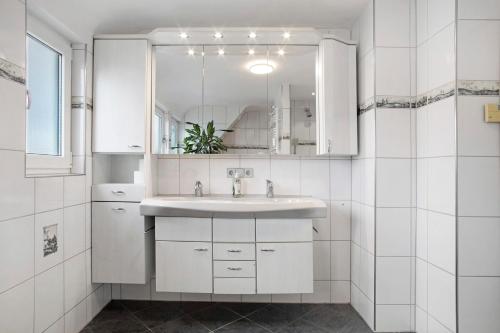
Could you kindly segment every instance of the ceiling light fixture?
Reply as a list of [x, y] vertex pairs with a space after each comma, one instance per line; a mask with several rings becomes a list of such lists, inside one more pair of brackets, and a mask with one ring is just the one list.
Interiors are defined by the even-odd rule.
[[185, 39], [189, 38], [189, 35], [185, 32], [181, 32], [179, 35], [179, 36], [181, 39]]
[[251, 62], [247, 64], [247, 68], [251, 73], [259, 75], [268, 74], [272, 72], [273, 72], [276, 67], [275, 63], [266, 59], [262, 59], [260, 60], [256, 60]]
[[201, 56], [205, 56], [205, 52], [203, 50], [201, 53]]
[[248, 52], [249, 55], [254, 55], [255, 54], [255, 50], [253, 49], [249, 49]]
[[220, 32], [215, 32], [213, 36], [215, 39], [221, 39], [223, 38], [223, 34]]
[[311, 96], [315, 96], [316, 95], [315, 92], [310, 93], [313, 95]]
[[284, 39], [289, 39], [291, 36], [289, 32], [284, 32], [282, 36], [283, 36]]
[[193, 49], [189, 49], [188, 52], [188, 54], [192, 56], [193, 54], [194, 56], [195, 52]]
[[277, 53], [278, 53], [278, 55], [282, 56], [286, 53], [285, 52], [283, 49], [279, 49]]
[[225, 54], [225, 53], [224, 49], [218, 49], [218, 55], [220, 55], [221, 56]]
[[250, 32], [248, 36], [249, 38], [254, 39], [258, 36], [257, 35], [255, 32]]

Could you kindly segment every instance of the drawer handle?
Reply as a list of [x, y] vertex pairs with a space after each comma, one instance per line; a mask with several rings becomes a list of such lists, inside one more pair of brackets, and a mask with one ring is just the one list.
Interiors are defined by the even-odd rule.
[[132, 144], [134, 145], [128, 145], [129, 148], [140, 148], [143, 146]]
[[204, 252], [208, 251], [208, 248], [196, 248], [193, 250], [200, 252]]
[[240, 253], [243, 251], [240, 249], [228, 249], [227, 252], [234, 253]]
[[228, 270], [235, 271], [240, 271], [243, 269], [240, 267], [227, 267]]
[[118, 212], [124, 212], [127, 210], [124, 208], [112, 208], [113, 211]]
[[273, 249], [264, 248], [260, 250], [263, 252], [275, 252], [275, 250]]
[[112, 190], [112, 192], [115, 196], [116, 195], [120, 196], [125, 194], [125, 192], [121, 190]]

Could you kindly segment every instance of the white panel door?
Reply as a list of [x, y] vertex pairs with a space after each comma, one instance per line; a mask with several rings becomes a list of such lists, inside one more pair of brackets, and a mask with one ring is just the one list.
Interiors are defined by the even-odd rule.
[[96, 40], [94, 44], [94, 80], [93, 151], [107, 153], [145, 153], [145, 119], [147, 106], [148, 90], [147, 78], [149, 73], [148, 48], [148, 40]]
[[139, 214], [139, 203], [105, 202], [94, 202], [92, 205], [92, 282], [97, 283], [118, 283], [141, 284], [146, 283], [146, 266], [144, 217]]
[[299, 243], [257, 243], [257, 293], [262, 294], [297, 293], [313, 293], [313, 255], [312, 242], [303, 242]]
[[164, 241], [156, 241], [156, 290], [166, 292], [208, 293], [212, 293], [212, 283], [213, 279], [212, 272], [212, 246], [211, 242], [186, 242]]

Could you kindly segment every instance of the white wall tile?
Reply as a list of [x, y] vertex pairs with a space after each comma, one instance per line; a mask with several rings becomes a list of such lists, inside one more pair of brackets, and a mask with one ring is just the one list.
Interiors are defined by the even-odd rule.
[[[420, 95], [427, 92], [429, 89], [429, 56], [429, 42], [425, 42], [417, 47], [417, 71], [416, 75], [417, 85], [417, 94]], [[426, 0], [422, 1], [417, 1], [417, 3], [426, 3]]]
[[376, 50], [376, 95], [389, 96], [410, 96], [410, 52], [409, 48], [386, 48], [378, 47]]
[[34, 263], [34, 249], [33, 245], [34, 229], [34, 216], [26, 217], [0, 222], [0, 261], [2, 264], [2, 268], [0, 271], [0, 293], [33, 276], [34, 272], [33, 261]]
[[45, 177], [41, 178], [35, 178], [35, 212], [40, 212], [52, 210], [59, 209], [63, 207], [63, 177]]
[[351, 243], [351, 257], [350, 261], [351, 265], [351, 282], [355, 284], [359, 287], [360, 287], [360, 280], [361, 258], [361, 248], [356, 244], [352, 242]]
[[201, 181], [204, 189], [204, 193], [208, 194], [210, 190], [209, 175], [209, 159], [203, 158], [180, 158], [180, 194], [194, 194], [194, 186], [196, 181]]
[[331, 293], [331, 303], [336, 303], [334, 304], [343, 303], [350, 303], [350, 285], [351, 285], [350, 281], [331, 281], [330, 285]]
[[251, 303], [270, 303], [271, 301], [271, 295], [267, 294], [260, 294], [256, 295], [242, 295], [242, 302]]
[[458, 19], [495, 19], [500, 20], [500, 3], [496, 0], [458, 0]]
[[355, 285], [351, 284], [351, 305], [357, 310], [360, 315], [372, 330], [374, 329], [374, 307], [373, 302], [370, 301]]
[[375, 124], [375, 110], [371, 110], [362, 114], [358, 117], [359, 127], [358, 134], [359, 132], [359, 146], [360, 148], [359, 153], [359, 157], [375, 157], [375, 133], [376, 129]]
[[[330, 194], [332, 200], [351, 200], [351, 160], [334, 159], [330, 161]], [[322, 176], [327, 177], [327, 173]], [[302, 169], [303, 173], [304, 171], [303, 167]]]
[[[182, 293], [181, 295], [181, 299], [182, 301], [201, 302], [211, 302], [211, 294], [191, 293]], [[271, 295], [267, 295], [269, 296], [269, 303], [271, 300]]]
[[377, 184], [376, 188], [377, 196], [377, 207], [410, 207], [411, 203], [411, 159], [389, 159], [383, 158], [381, 159], [377, 159], [377, 166], [376, 170], [377, 174]]
[[325, 179], [328, 179], [330, 174], [329, 167], [329, 161], [320, 159], [314, 160], [305, 160], [305, 159], [301, 161], [301, 195], [313, 196], [314, 197], [326, 200], [330, 200], [330, 183], [325, 181]]
[[[330, 207], [331, 215], [331, 231], [330, 240], [351, 240], [351, 201], [332, 201]], [[359, 204], [356, 203], [356, 206], [359, 207]]]
[[484, 105], [498, 103], [498, 97], [472, 96], [459, 96], [457, 102], [457, 123], [458, 145], [458, 154], [468, 156], [500, 156], [500, 131], [499, 127], [489, 123], [484, 122]]
[[86, 303], [87, 302], [83, 301], [76, 306], [67, 313], [64, 318], [64, 333], [78, 333], [86, 326], [87, 320], [87, 312]]
[[[429, 40], [429, 58], [428, 62], [429, 74], [428, 79], [429, 85], [428, 89], [433, 89], [455, 80], [455, 65], [454, 32], [454, 24], [453, 24], [442, 30]], [[441, 1], [439, 0], [431, 0], [434, 1]]]
[[87, 305], [87, 320], [89, 321], [97, 315], [111, 299], [111, 293], [110, 286], [111, 285], [107, 284], [102, 286], [95, 291], [87, 297], [86, 301]]
[[350, 280], [350, 241], [331, 241], [331, 280], [344, 280], [346, 281]]
[[85, 203], [85, 176], [68, 176], [64, 178], [64, 207]]
[[498, 60], [500, 57], [500, 38], [498, 38], [500, 27], [500, 21], [486, 20], [460, 20], [458, 23], [457, 36], [457, 74], [458, 79], [473, 80], [500, 80], [500, 63]]
[[459, 320], [459, 332], [492, 332], [497, 331], [500, 326], [500, 300], [499, 294], [500, 286], [500, 277], [461, 277], [458, 283], [460, 297], [459, 298], [458, 312]]
[[47, 328], [64, 314], [63, 295], [64, 295], [63, 266], [64, 265], [60, 264], [35, 277], [35, 332], [39, 333]]
[[325, 218], [318, 218], [312, 219], [313, 227], [317, 230], [314, 230], [313, 235], [313, 239], [316, 240], [330, 240], [331, 228], [331, 205], [330, 201], [325, 201], [327, 213]]
[[180, 179], [179, 168], [179, 159], [175, 158], [170, 158], [166, 159], [158, 159], [158, 188], [159, 194], [179, 194], [179, 183]]
[[376, 213], [377, 229], [376, 233], [377, 241], [376, 239], [377, 255], [380, 256], [410, 256], [411, 232], [411, 208], [377, 208]]
[[428, 314], [417, 306], [415, 311], [416, 319], [415, 331], [421, 333], [428, 333], [427, 326], [428, 318]]
[[181, 299], [181, 293], [165, 292], [160, 292], [156, 291], [156, 279], [152, 279], [151, 282], [151, 298], [152, 300], [165, 301], [180, 301]]
[[427, 306], [428, 284], [428, 263], [418, 258], [416, 260], [416, 274], [415, 278], [416, 282], [416, 305], [422, 309], [427, 311]]
[[454, 21], [455, 17], [455, 0], [428, 0], [428, 32], [430, 37], [447, 25]]
[[500, 216], [500, 157], [459, 157], [458, 164], [458, 215], [463, 216]]
[[377, 304], [410, 304], [410, 257], [377, 257], [376, 274], [376, 297]]
[[85, 242], [86, 220], [86, 204], [64, 208], [64, 258], [66, 259], [71, 257], [85, 250]]
[[91, 247], [91, 220], [92, 215], [91, 210], [91, 203], [86, 203], [85, 206], [85, 249], [90, 249]]
[[411, 313], [410, 305], [376, 305], [376, 318], [377, 332], [406, 332], [411, 331], [410, 319]]
[[410, 0], [383, 0], [381, 1], [376, 1], [375, 8], [375, 42], [376, 46], [396, 47], [408, 47], [410, 44]]
[[25, 178], [24, 152], [0, 150], [0, 175], [0, 221], [12, 218], [33, 214], [34, 210], [34, 178]]
[[151, 285], [149, 280], [146, 284], [121, 284], [121, 299], [136, 300], [147, 300], [151, 299]]
[[456, 243], [455, 241], [456, 237], [455, 216], [441, 214], [430, 211], [428, 213], [428, 261], [433, 264], [455, 275]]
[[313, 241], [313, 252], [314, 260], [313, 264], [314, 272], [313, 277], [314, 275], [314, 280], [330, 280], [330, 241]]
[[242, 187], [243, 193], [248, 194], [266, 194], [266, 180], [271, 179], [270, 172], [270, 160], [267, 156], [266, 158], [253, 158], [249, 159], [243, 158], [239, 161], [242, 168], [253, 168], [254, 172], [253, 178], [246, 178], [242, 180]]
[[416, 0], [416, 13], [417, 21], [416, 19], [417, 31], [417, 44], [420, 48], [421, 43], [428, 39], [428, 0]]
[[426, 123], [427, 134], [424, 140], [428, 140], [425, 144], [426, 148], [424, 156], [428, 157], [447, 156], [455, 155], [456, 151], [455, 128], [455, 105], [454, 98], [446, 98], [435, 103], [429, 104], [426, 109], [427, 115], [427, 125]]
[[[455, 304], [456, 300], [455, 285], [455, 277], [452, 275], [432, 265], [428, 265], [428, 312], [441, 323], [453, 331], [455, 330]], [[429, 332], [433, 332], [432, 331], [429, 326]]]
[[458, 221], [458, 267], [460, 276], [500, 276], [500, 217], [461, 217]]
[[330, 301], [330, 281], [314, 281], [314, 292], [311, 294], [302, 294], [302, 303], [329, 303]]
[[417, 214], [416, 237], [416, 256], [427, 261], [428, 251], [428, 211], [420, 209], [417, 209]]
[[410, 109], [393, 109], [395, 108], [385, 109], [381, 108], [376, 110], [377, 114], [376, 143], [377, 157], [411, 157], [411, 126]]
[[0, 57], [1, 57], [16, 65], [25, 68], [25, 7], [24, 3], [13, 1], [3, 1], [0, 5]]
[[361, 210], [361, 218], [360, 243], [362, 248], [373, 254], [375, 251], [375, 208], [370, 206], [362, 205]]
[[89, 295], [102, 285], [98, 283], [92, 283], [91, 272], [92, 267], [91, 262], [92, 252], [91, 254], [92, 249], [89, 249], [85, 251], [86, 263], [86, 291], [86, 295]]
[[[301, 294], [273, 294], [272, 297], [272, 303], [301, 303]], [[213, 302], [215, 299], [213, 297], [217, 295], [213, 295], [212, 298]], [[241, 301], [241, 296], [237, 295], [230, 295], [233, 296], [239, 296]]]
[[434, 211], [441, 212], [453, 215], [455, 214], [455, 157], [445, 157], [441, 158], [433, 158], [427, 159], [427, 190], [428, 208]]
[[[227, 168], [237, 168], [240, 166], [240, 162], [238, 158], [210, 158], [210, 188], [209, 193], [214, 194], [225, 194], [227, 195], [232, 193], [232, 185], [233, 179], [227, 177]], [[242, 183], [246, 181], [246, 179], [241, 179]]]
[[[59, 210], [51, 211], [35, 215], [34, 241], [35, 269], [35, 274], [40, 273], [62, 262], [63, 260], [64, 236], [63, 211], [62, 209]], [[44, 227], [51, 226], [56, 224], [57, 240], [57, 251], [46, 255], [44, 253]]]
[[369, 51], [373, 49], [373, 41], [374, 37], [373, 26], [374, 12], [373, 1], [369, 1], [363, 10], [360, 16], [359, 21], [359, 41], [360, 49], [359, 54], [364, 55]]
[[428, 325], [427, 330], [428, 332], [437, 333], [448, 333], [452, 332], [451, 330], [443, 325], [431, 316], [428, 316]]
[[[25, 86], [7, 79], [2, 79], [0, 82], [0, 94], [2, 97], [2, 105], [0, 108], [0, 149], [6, 149], [24, 151], [25, 149]], [[4, 34], [3, 29], [0, 33], [0, 45]], [[0, 57], [2, 57], [2, 51], [0, 48]], [[19, 4], [15, 4], [16, 8]], [[1, 22], [0, 26], [4, 25]], [[2, 6], [0, 5], [0, 11]]]
[[64, 297], [65, 299], [64, 304], [65, 312], [67, 312], [86, 298], [86, 259], [85, 252], [84, 252], [64, 262]]
[[33, 317], [34, 295], [34, 279], [31, 279], [1, 294], [0, 295], [0, 332], [19, 333], [33, 332]]
[[300, 179], [301, 171], [300, 160], [296, 159], [289, 159], [271, 158], [271, 180], [273, 181], [274, 189], [276, 195], [300, 195]]

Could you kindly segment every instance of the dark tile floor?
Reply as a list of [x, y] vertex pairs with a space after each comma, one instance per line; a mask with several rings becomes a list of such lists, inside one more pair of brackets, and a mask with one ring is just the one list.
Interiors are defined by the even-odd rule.
[[243, 333], [267, 333], [271, 332], [288, 333], [298, 332], [303, 333], [327, 332], [338, 333], [368, 333], [372, 332], [350, 305], [325, 304], [321, 305], [301, 304], [271, 304], [235, 303], [173, 302], [142, 301], [111, 301], [84, 329], [81, 333], [188, 333], [211, 332], [230, 333], [234, 332]]

